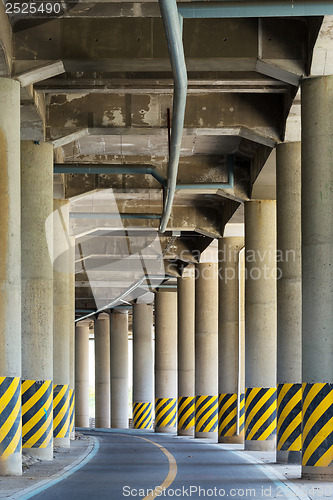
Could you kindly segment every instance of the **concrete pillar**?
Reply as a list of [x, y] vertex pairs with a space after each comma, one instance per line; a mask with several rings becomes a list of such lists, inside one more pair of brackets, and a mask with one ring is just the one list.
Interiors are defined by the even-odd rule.
[[0, 475], [22, 475], [21, 446], [21, 337], [21, 279], [20, 192], [20, 86], [19, 82], [4, 78], [0, 78], [0, 171], [1, 175], [0, 192], [0, 289], [7, 292], [0, 295], [0, 396], [2, 403], [0, 410]]
[[302, 296], [301, 273], [301, 142], [281, 144], [277, 146], [277, 247], [278, 251], [277, 260], [278, 273], [277, 288], [277, 431], [277, 463], [301, 463], [302, 387]]
[[332, 361], [333, 351], [333, 303], [332, 299], [333, 281], [333, 208], [332, 159], [333, 112], [332, 108], [333, 90], [333, 76], [305, 79], [302, 84], [302, 294], [302, 311], [303, 337], [302, 346], [303, 368], [303, 425], [302, 474], [304, 478], [332, 480], [333, 476], [333, 365]]
[[153, 424], [154, 381], [154, 358], [153, 335], [153, 306], [148, 304], [134, 304], [133, 307], [133, 422], [132, 426], [136, 429], [153, 429]]
[[101, 313], [95, 321], [95, 395], [95, 428], [110, 428], [110, 324], [109, 315], [106, 313]]
[[239, 414], [239, 431], [242, 436], [244, 441], [245, 435], [245, 281], [246, 283], [245, 274], [245, 247], [239, 252], [239, 274], [240, 300], [239, 304], [240, 316], [240, 366], [241, 370], [240, 377], [240, 391]]
[[170, 433], [176, 433], [177, 429], [177, 293], [173, 291], [160, 290], [155, 295], [155, 432]]
[[276, 283], [276, 202], [272, 200], [256, 200], [245, 203], [245, 236], [246, 258], [246, 288], [245, 292], [246, 356], [245, 369], [246, 373], [245, 424], [245, 449], [266, 451], [275, 450], [276, 424]]
[[70, 396], [69, 392], [70, 374], [70, 343], [71, 327], [70, 323], [71, 313], [70, 305], [69, 280], [70, 276], [69, 269], [69, 251], [70, 247], [68, 230], [69, 226], [69, 202], [66, 200], [54, 199], [54, 249], [53, 294], [53, 363], [54, 383], [53, 406], [53, 434], [55, 446], [70, 447], [69, 425], [70, 423]]
[[219, 354], [218, 371], [219, 411], [218, 439], [219, 443], [244, 443], [244, 435], [240, 431], [239, 421], [240, 417], [240, 405], [243, 404], [244, 395], [241, 391], [241, 344], [239, 319], [240, 315], [239, 260], [239, 253], [244, 245], [244, 239], [240, 237], [227, 237], [219, 239], [219, 301], [218, 334], [218, 350]]
[[194, 373], [195, 363], [195, 350], [194, 346], [195, 332], [195, 312], [194, 308], [195, 300], [195, 284], [194, 275], [186, 276], [184, 276], [177, 279], [178, 304], [178, 402], [178, 435], [189, 436], [194, 436], [195, 414], [195, 377]]
[[89, 320], [83, 320], [76, 323], [75, 334], [75, 396], [76, 400], [75, 417], [76, 427], [89, 427], [89, 324]]
[[69, 267], [70, 274], [69, 277], [70, 309], [70, 390], [69, 388], [70, 396], [70, 439], [75, 441], [75, 237], [70, 237]]
[[[53, 460], [53, 416], [52, 401], [53, 387], [53, 277], [52, 254], [53, 224], [53, 144], [42, 143], [36, 144], [32, 141], [21, 141], [21, 198], [22, 272], [22, 447], [31, 456], [44, 460]], [[47, 241], [51, 242], [50, 250]]]
[[128, 352], [128, 313], [120, 313], [114, 310], [111, 315], [110, 357], [111, 363], [111, 428], [128, 428]]
[[202, 438], [212, 438], [217, 440], [218, 418], [218, 267], [216, 263], [200, 263], [196, 267], [195, 304], [195, 391], [196, 397], [195, 420], [195, 437]]

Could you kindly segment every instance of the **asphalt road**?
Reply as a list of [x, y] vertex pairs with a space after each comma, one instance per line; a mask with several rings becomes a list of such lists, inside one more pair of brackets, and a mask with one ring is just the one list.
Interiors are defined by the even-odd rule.
[[[242, 452], [235, 453], [215, 445], [195, 440], [145, 432], [113, 430], [109, 432], [88, 431], [83, 433], [98, 438], [100, 446], [98, 453], [88, 464], [64, 480], [32, 498], [36, 500], [42, 499], [53, 500], [57, 499], [68, 500], [122, 500], [128, 498], [190, 498], [195, 500], [205, 498], [291, 498], [295, 499], [298, 497], [275, 478], [275, 482], [265, 474], [263, 467], [248, 462]], [[150, 493], [158, 486], [154, 496]]]

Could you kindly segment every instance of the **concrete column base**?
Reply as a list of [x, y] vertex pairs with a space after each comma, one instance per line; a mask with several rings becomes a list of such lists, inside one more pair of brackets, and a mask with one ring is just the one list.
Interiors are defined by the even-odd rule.
[[110, 424], [109, 419], [105, 418], [107, 419], [102, 419], [96, 420], [95, 418], [95, 428], [110, 428]]
[[70, 448], [70, 437], [68, 436], [69, 437], [59, 438], [54, 438], [53, 443], [54, 446], [65, 448]]
[[53, 460], [53, 447], [50, 447], [46, 448], [27, 448], [22, 450], [22, 454], [24, 455], [25, 454], [43, 461], [49, 461]]
[[301, 465], [301, 461], [302, 457], [301, 451], [287, 451], [277, 450], [276, 461], [280, 464], [294, 464]]
[[275, 451], [276, 447], [276, 443], [275, 439], [273, 440], [262, 441], [256, 440], [246, 440], [244, 441], [245, 445], [245, 450], [248, 451]]
[[75, 418], [76, 426], [80, 428], [89, 428], [89, 416], [85, 415], [76, 415]]
[[218, 443], [229, 444], [244, 444], [244, 436], [240, 435], [236, 435], [232, 436], [219, 436], [218, 441]]
[[120, 429], [127, 429], [129, 426], [128, 418], [124, 419], [119, 419], [117, 420], [113, 418], [111, 428]]
[[333, 479], [333, 467], [331, 466], [327, 467], [307, 466], [302, 466], [302, 474], [301, 478], [304, 479], [314, 481], [321, 481], [319, 480], [328, 481], [332, 481]]
[[172, 434], [176, 435], [177, 433], [177, 431], [175, 427], [155, 427], [155, 432], [157, 433]]
[[18, 453], [14, 453], [9, 456], [5, 461], [1, 460], [0, 461], [0, 475], [3, 476], [22, 476], [22, 457], [20, 452]]
[[194, 426], [192, 429], [178, 430], [177, 435], [180, 436], [194, 437]]
[[215, 432], [195, 432], [195, 438], [200, 438], [214, 440], [217, 442], [217, 433]]

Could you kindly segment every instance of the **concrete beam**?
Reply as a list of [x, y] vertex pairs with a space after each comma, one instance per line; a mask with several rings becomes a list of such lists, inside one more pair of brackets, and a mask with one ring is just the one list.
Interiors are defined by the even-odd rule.
[[34, 91], [33, 85], [28, 85], [25, 87], [21, 87], [20, 97], [21, 107], [20, 105], [21, 121], [21, 139], [25, 140], [44, 141], [45, 137], [46, 108], [45, 101], [45, 97], [43, 93]]
[[308, 16], [319, 16], [333, 14], [333, 7], [330, 2], [323, 2], [304, 0], [298, 0], [291, 2], [282, 0], [278, 1], [274, 0], [265, 0], [253, 1], [235, 0], [227, 1], [225, 0], [217, 5], [208, 5], [204, 2], [199, 2], [194, 6], [189, 2], [179, 6], [179, 13], [185, 18], [219, 18], [223, 17], [234, 18], [281, 17]]
[[[48, 109], [48, 137], [52, 140], [89, 128], [89, 134], [105, 136], [121, 134], [140, 135], [167, 134], [167, 109], [172, 107], [171, 95], [168, 99], [159, 95], [140, 95], [128, 97], [123, 95], [87, 94], [78, 94], [77, 97], [60, 95], [51, 97]], [[283, 94], [225, 94], [211, 95], [189, 95], [187, 101], [187, 110], [185, 116], [185, 128], [191, 136], [197, 129], [203, 129], [200, 133], [205, 134], [215, 130], [214, 134], [223, 135], [233, 135], [234, 128], [236, 135], [249, 131], [272, 142], [278, 142], [282, 137], [286, 111], [290, 107], [293, 96], [288, 98]], [[125, 144], [124, 149], [124, 155], [128, 148]], [[92, 128], [89, 122], [93, 122]]]
[[63, 135], [63, 136], [53, 140], [52, 142], [55, 148], [59, 148], [63, 146], [71, 143], [87, 135], [88, 134], [88, 130], [87, 128], [83, 128], [83, 129], [67, 134]]
[[55, 62], [49, 63], [26, 71], [19, 74], [15, 75], [15, 77], [21, 84], [23, 88], [27, 86], [47, 79], [56, 76], [65, 72], [65, 69], [62, 61], [60, 60]]
[[[15, 34], [15, 72], [25, 71], [28, 64], [27, 54], [31, 53], [31, 61], [40, 61], [63, 60], [67, 72], [91, 72], [140, 71], [165, 71], [170, 73], [170, 64], [167, 52], [167, 46], [161, 19], [148, 16], [141, 4], [135, 11], [141, 17], [117, 17], [108, 18], [88, 16], [84, 18], [54, 19], [33, 27], [29, 25]], [[263, 59], [268, 60], [277, 59], [289, 61], [288, 66], [292, 65], [291, 61], [302, 61], [308, 50], [307, 38], [303, 20], [297, 19], [274, 19], [274, 25], [278, 27], [269, 38], [260, 38], [262, 32], [257, 19], [187, 19], [184, 23], [184, 42], [188, 71], [229, 71], [254, 70], [256, 59], [261, 57], [257, 49], [264, 45]], [[264, 33], [271, 28], [272, 20], [263, 18], [262, 23]], [[276, 36], [283, 36], [284, 44], [275, 44]], [[247, 40], [247, 44], [240, 43], [239, 33]], [[276, 58], [277, 46], [280, 46], [280, 53]], [[222, 38], [219, 33], [225, 33]], [[193, 31], [196, 35], [194, 42]]]

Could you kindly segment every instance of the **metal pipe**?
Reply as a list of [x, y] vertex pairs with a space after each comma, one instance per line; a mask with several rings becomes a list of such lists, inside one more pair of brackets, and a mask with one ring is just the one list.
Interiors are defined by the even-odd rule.
[[171, 285], [173, 284], [168, 285], [170, 284], [162, 284], [155, 287], [151, 287], [153, 288], [160, 289], [175, 289], [177, 288], [177, 284]]
[[159, 4], [166, 34], [168, 45], [169, 55], [173, 73], [174, 81], [173, 112], [169, 163], [168, 168], [167, 189], [163, 213], [160, 225], [160, 232], [165, 232], [170, 217], [176, 186], [182, 135], [184, 123], [187, 87], [187, 76], [184, 52], [176, 0], [159, 0]]
[[[152, 175], [162, 186], [166, 186], [166, 179], [153, 167], [144, 167], [109, 165], [100, 165], [98, 164], [94, 165], [74, 164], [66, 163], [68, 164], [54, 163], [54, 173], [69, 174], [110, 174], [108, 175], [117, 174], [124, 174], [137, 175], [135, 174]], [[209, 183], [205, 184], [201, 183], [183, 184], [176, 184], [176, 190], [185, 189], [189, 190], [194, 189], [224, 189], [233, 188], [234, 183], [233, 160], [233, 156], [228, 154], [228, 183]], [[160, 218], [161, 216], [155, 217]]]
[[[160, 225], [160, 232], [165, 232], [170, 217], [176, 186], [182, 134], [184, 123], [186, 101], [187, 83], [186, 65], [182, 40], [182, 18], [218, 18], [247, 17], [284, 17], [326, 15], [333, 14], [333, 4], [328, 1], [311, 1], [307, 0], [287, 2], [272, 0], [253, 1], [249, 2], [236, 0], [224, 0], [209, 6], [205, 3], [180, 4], [177, 9], [176, 0], [159, 0], [160, 8], [168, 43], [169, 55], [172, 67], [174, 80], [173, 121], [171, 139], [171, 148], [168, 168], [167, 191], [164, 205], [164, 209]], [[199, 186], [185, 185], [181, 189], [195, 189]], [[203, 185], [206, 190], [214, 186]], [[225, 189], [226, 185], [221, 187]]]
[[98, 165], [89, 165], [74, 163], [70, 164], [54, 163], [54, 174], [60, 173], [63, 174], [125, 174], [135, 175], [138, 174], [147, 175], [151, 175], [164, 187], [166, 183], [166, 179], [157, 171], [157, 169], [151, 166], [132, 166], [108, 164]]
[[274, 17], [316, 16], [333, 15], [333, 5], [331, 1], [326, 0], [295, 0], [297, 1], [267, 0], [248, 1], [240, 0], [219, 0], [219, 2], [212, 2], [208, 6], [206, 2], [179, 4], [178, 9], [180, 15], [185, 18], [251, 18]]
[[168, 137], [168, 152], [170, 158], [170, 153], [171, 135], [171, 115], [170, 108], [167, 108], [167, 119]]

